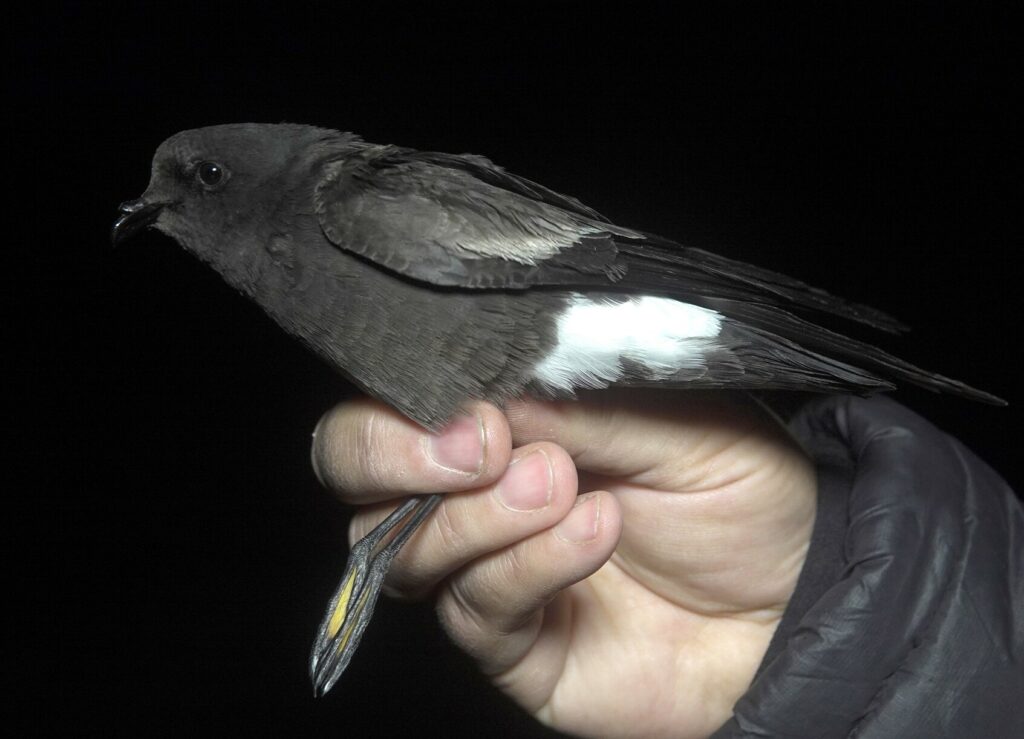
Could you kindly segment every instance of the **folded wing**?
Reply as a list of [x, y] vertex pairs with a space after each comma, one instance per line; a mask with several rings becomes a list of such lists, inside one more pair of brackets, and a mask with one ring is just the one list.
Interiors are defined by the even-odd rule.
[[806, 310], [838, 316], [890, 332], [906, 330], [902, 324], [879, 310], [846, 301], [785, 275], [615, 225], [576, 200], [504, 171], [482, 157], [421, 152], [389, 146], [368, 146], [330, 163], [317, 189], [317, 209], [323, 231], [334, 244], [409, 278], [440, 286], [476, 289], [520, 289], [543, 286], [601, 286], [620, 292], [651, 292], [700, 303], [702, 299], [729, 299]]

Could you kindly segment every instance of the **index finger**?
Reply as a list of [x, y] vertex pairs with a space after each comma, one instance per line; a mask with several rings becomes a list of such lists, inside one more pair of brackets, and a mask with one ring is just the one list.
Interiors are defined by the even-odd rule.
[[493, 405], [480, 402], [471, 404], [439, 433], [429, 432], [382, 403], [367, 397], [337, 405], [323, 416], [314, 432], [311, 455], [314, 470], [323, 485], [337, 493], [346, 502], [361, 504], [413, 493], [451, 492], [471, 489], [495, 481], [508, 465], [511, 453], [511, 436], [505, 416]]

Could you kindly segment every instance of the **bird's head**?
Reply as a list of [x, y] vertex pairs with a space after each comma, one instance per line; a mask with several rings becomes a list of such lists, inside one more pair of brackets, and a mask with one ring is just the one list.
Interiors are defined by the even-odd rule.
[[211, 258], [214, 251], [237, 239], [253, 234], [261, 223], [279, 213], [290, 212], [280, 206], [285, 202], [309, 196], [311, 187], [311, 166], [327, 152], [357, 140], [353, 136], [305, 125], [245, 123], [214, 126], [180, 132], [161, 143], [154, 156], [149, 185], [140, 198], [122, 203], [112, 233], [112, 241], [116, 245], [149, 225], [166, 234], [203, 258]]

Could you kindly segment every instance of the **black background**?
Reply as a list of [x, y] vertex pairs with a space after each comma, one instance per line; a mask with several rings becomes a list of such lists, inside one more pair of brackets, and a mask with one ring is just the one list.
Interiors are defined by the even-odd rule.
[[11, 17], [6, 110], [9, 198], [5, 297], [18, 351], [10, 365], [8, 430], [16, 457], [8, 496], [10, 611], [17, 618], [6, 672], [15, 677], [16, 727], [118, 733], [387, 734], [432, 729], [458, 736], [547, 735], [484, 682], [433, 625], [430, 606], [383, 605], [354, 663], [329, 698], [314, 701], [304, 669], [310, 638], [344, 560], [347, 511], [319, 489], [308, 466], [308, 437], [320, 414], [351, 390], [171, 241], [150, 233], [114, 253], [107, 241], [116, 203], [142, 194], [154, 147], [179, 129], [232, 121], [296, 121], [355, 131], [371, 141], [445, 151], [481, 153], [520, 174], [579, 197], [614, 220], [762, 264], [888, 311], [915, 327], [906, 339], [882, 343], [914, 361], [1007, 397], [1012, 407], [996, 409], [908, 388], [897, 396], [975, 449], [1019, 489], [1023, 475], [1017, 439], [1020, 209], [1011, 96], [1009, 17], [982, 4], [831, 5], [827, 12], [732, 4], [669, 13], [631, 4], [609, 12], [584, 4], [423, 6], [379, 12], [333, 3], [231, 4], [213, 8], [142, 3], [32, 4]]

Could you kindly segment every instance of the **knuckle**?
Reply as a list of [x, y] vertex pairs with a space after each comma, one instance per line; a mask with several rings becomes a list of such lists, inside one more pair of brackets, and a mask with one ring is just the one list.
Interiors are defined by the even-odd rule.
[[392, 454], [388, 451], [395, 445], [389, 437], [389, 429], [383, 414], [378, 408], [358, 403], [350, 403], [339, 406], [325, 415], [315, 430], [311, 456], [315, 473], [323, 485], [347, 496], [358, 496], [364, 493], [376, 493], [393, 489], [401, 480], [403, 471], [396, 466], [401, 454]]
[[352, 439], [356, 436], [349, 432], [351, 417], [351, 409], [343, 405], [336, 407], [324, 415], [318, 424], [314, 433], [312, 460], [317, 477], [324, 486], [343, 493], [352, 491], [353, 478]]
[[495, 591], [515, 590], [520, 588], [523, 583], [536, 575], [529, 559], [522, 547], [516, 546], [507, 550], [496, 562], [496, 570], [493, 576], [494, 586]]
[[388, 477], [387, 459], [382, 450], [386, 445], [382, 440], [378, 413], [371, 411], [359, 414], [357, 423], [348, 435], [348, 444], [351, 464], [345, 474], [350, 490], [375, 492], [385, 489]]
[[467, 539], [461, 530], [461, 525], [452, 517], [452, 507], [447, 499], [446, 501], [440, 505], [431, 518], [431, 526], [432, 532], [439, 541], [438, 549], [449, 557], [460, 555], [466, 548]]
[[444, 630], [465, 649], [472, 654], [478, 651], [473, 647], [479, 647], [489, 630], [485, 621], [473, 605], [459, 582], [455, 581], [443, 589], [438, 598], [435, 610]]

